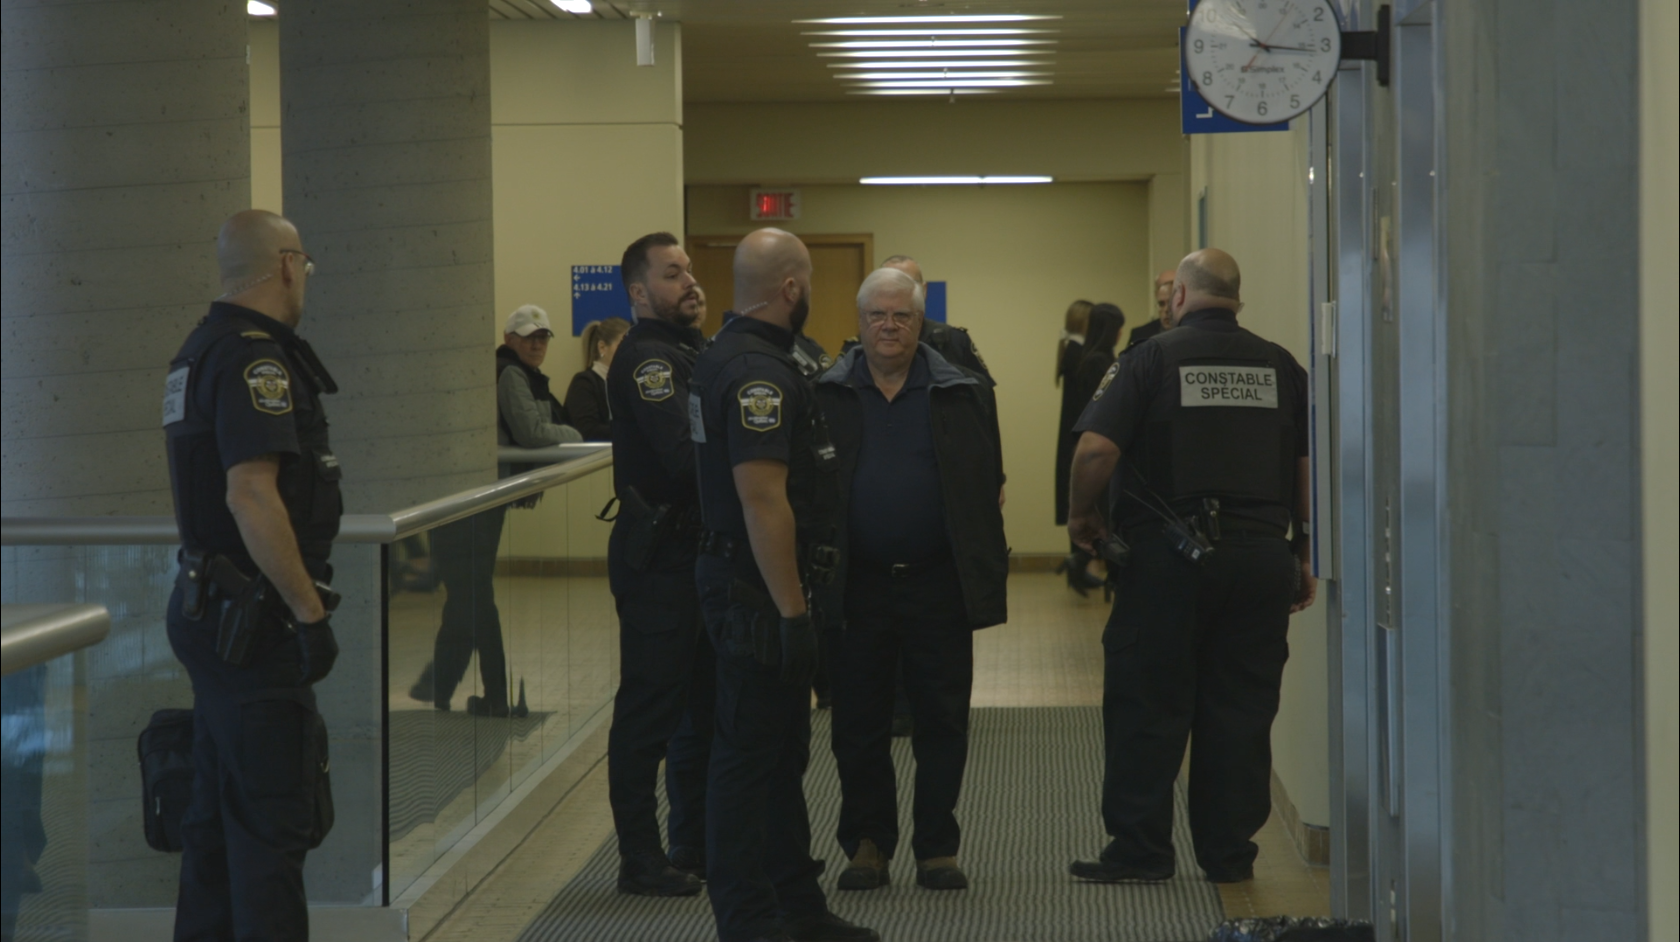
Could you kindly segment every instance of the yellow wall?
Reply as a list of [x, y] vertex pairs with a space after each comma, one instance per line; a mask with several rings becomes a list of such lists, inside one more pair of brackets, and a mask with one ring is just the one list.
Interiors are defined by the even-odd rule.
[[[1306, 175], [1308, 146], [1304, 118], [1289, 131], [1196, 136], [1192, 139], [1187, 201], [1206, 188], [1208, 196], [1208, 245], [1230, 251], [1241, 266], [1245, 307], [1238, 318], [1246, 328], [1286, 347], [1304, 367], [1309, 366], [1310, 281]], [[1280, 709], [1273, 728], [1274, 768], [1305, 823], [1327, 826], [1330, 820], [1329, 769], [1327, 605], [1322, 597], [1312, 608], [1291, 618], [1289, 662], [1284, 677]]]
[[1680, 647], [1680, 597], [1675, 576], [1680, 567], [1675, 538], [1680, 525], [1680, 415], [1676, 407], [1680, 394], [1672, 363], [1680, 338], [1680, 284], [1675, 263], [1680, 254], [1680, 198], [1677, 194], [1680, 152], [1677, 40], [1680, 23], [1673, 0], [1645, 0], [1641, 5], [1641, 296], [1640, 339], [1645, 691], [1649, 937], [1671, 942], [1680, 936], [1680, 822], [1675, 798], [1680, 792], [1680, 732], [1677, 728]]
[[[1090, 183], [991, 187], [805, 186], [802, 218], [783, 224], [796, 233], [873, 233], [877, 259], [900, 253], [917, 257], [929, 278], [948, 282], [949, 323], [967, 328], [996, 379], [1008, 486], [1005, 521], [1010, 544], [1017, 553], [1066, 553], [1066, 532], [1054, 524], [1054, 453], [1060, 391], [1054, 384], [1055, 351], [1067, 303], [1079, 297], [1119, 303], [1130, 317], [1149, 317], [1149, 189], [1143, 183]], [[696, 234], [733, 234], [757, 228], [747, 217], [746, 186], [690, 186], [688, 224]]]
[[[683, 176], [680, 26], [658, 25], [655, 68], [635, 67], [633, 22], [492, 23], [491, 56], [495, 235], [495, 299], [498, 325], [514, 307], [533, 302], [548, 311], [559, 334], [544, 368], [561, 393], [582, 362], [577, 343], [570, 339], [570, 267], [575, 264], [617, 264], [625, 246], [643, 233], [661, 229], [683, 232]], [[252, 205], [281, 211], [280, 122], [278, 30], [272, 22], [251, 23]], [[607, 526], [592, 519], [600, 504], [575, 487], [579, 497], [548, 500], [509, 519], [507, 552], [523, 556], [604, 557]], [[487, 370], [499, 333], [486, 338], [485, 361]]]

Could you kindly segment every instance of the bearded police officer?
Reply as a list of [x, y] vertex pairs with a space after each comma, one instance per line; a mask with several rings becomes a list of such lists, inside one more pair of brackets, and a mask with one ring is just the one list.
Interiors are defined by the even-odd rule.
[[[1173, 784], [1190, 738], [1189, 816], [1196, 859], [1210, 881], [1235, 882], [1251, 878], [1258, 847], [1250, 840], [1270, 815], [1270, 727], [1278, 707], [1290, 614], [1311, 605], [1316, 589], [1308, 561], [1307, 377], [1288, 351], [1238, 326], [1240, 271], [1229, 254], [1207, 248], [1185, 258], [1177, 269], [1171, 304], [1173, 327], [1129, 351], [1112, 367], [1074, 430], [1081, 433], [1071, 475], [1070, 538], [1117, 564], [1116, 598], [1103, 638], [1105, 760], [1102, 814], [1111, 841], [1098, 861], [1071, 864], [1074, 876], [1102, 882], [1161, 881], [1174, 876], [1172, 830]], [[1095, 504], [1111, 474], [1111, 519]]]
[[817, 630], [808, 607], [809, 586], [833, 575], [837, 460], [810, 387], [791, 356], [796, 335], [809, 313], [812, 261], [803, 243], [784, 231], [764, 228], [743, 238], [734, 255], [734, 294], [741, 316], [727, 323], [695, 364], [689, 392], [689, 413], [696, 450], [704, 527], [696, 575], [706, 627], [718, 654], [716, 729], [708, 787], [708, 890], [721, 942], [756, 940], [875, 940], [878, 935], [831, 914], [817, 878], [823, 866], [810, 857], [810, 829], [802, 782], [809, 755], [810, 685], [818, 660]]
[[[620, 273], [632, 302], [635, 324], [624, 337], [608, 371], [607, 384], [614, 455], [614, 485], [620, 508], [609, 542], [609, 576], [620, 620], [621, 680], [615, 699], [608, 755], [609, 793], [621, 855], [619, 892], [653, 896], [687, 896], [699, 893], [705, 868], [706, 778], [711, 735], [714, 668], [712, 648], [705, 636], [694, 583], [695, 548], [699, 530], [693, 442], [689, 434], [687, 403], [690, 372], [705, 342], [698, 330], [699, 298], [689, 259], [674, 235], [659, 231], [636, 240], [624, 251]], [[660, 841], [655, 786], [662, 759], [669, 802], [669, 854]]]
[[311, 687], [330, 671], [338, 651], [329, 622], [331, 569], [327, 562], [341, 512], [338, 463], [330, 448], [321, 397], [337, 388], [307, 343], [296, 334], [312, 263], [291, 223], [272, 213], [251, 209], [225, 222], [216, 245], [224, 294], [191, 334], [170, 365], [162, 409], [183, 561], [166, 617], [171, 646], [187, 671], [194, 691], [193, 794], [180, 829], [183, 848], [175, 939], [297, 940], [309, 934], [303, 870], [305, 854], [324, 836], [315, 832], [316, 789], [326, 768], [325, 733]]

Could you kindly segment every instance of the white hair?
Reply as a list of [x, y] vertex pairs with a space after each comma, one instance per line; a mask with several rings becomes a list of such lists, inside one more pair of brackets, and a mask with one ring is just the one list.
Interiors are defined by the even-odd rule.
[[894, 293], [905, 292], [910, 293], [912, 310], [920, 313], [925, 312], [925, 293], [923, 287], [908, 274], [896, 268], [879, 268], [872, 272], [862, 281], [857, 296], [857, 305], [860, 312], [868, 310], [870, 305], [878, 294], [890, 292]]

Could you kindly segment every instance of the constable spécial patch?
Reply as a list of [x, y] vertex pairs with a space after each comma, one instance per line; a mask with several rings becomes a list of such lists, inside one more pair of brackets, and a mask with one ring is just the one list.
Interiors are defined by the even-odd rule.
[[702, 399], [697, 392], [691, 389], [688, 396], [687, 411], [692, 441], [696, 443], [706, 443], [707, 439], [704, 425]]
[[1097, 401], [1102, 397], [1113, 380], [1117, 376], [1119, 365], [1118, 360], [1107, 370], [1092, 396], [1092, 402]]
[[748, 382], [739, 388], [738, 397], [741, 408], [741, 421], [743, 426], [750, 430], [761, 432], [773, 430], [782, 424], [783, 393], [776, 385], [766, 382]]
[[166, 387], [162, 407], [162, 424], [166, 426], [184, 420], [186, 413], [186, 393], [191, 366], [181, 366], [171, 371], [166, 378]]
[[250, 364], [244, 372], [244, 378], [250, 389], [254, 406], [258, 411], [274, 415], [288, 414], [293, 408], [289, 374], [282, 364], [272, 359], [260, 359]]
[[1179, 369], [1181, 381], [1181, 407], [1231, 406], [1278, 409], [1278, 392], [1275, 368], [1267, 367], [1204, 365], [1200, 366], [1180, 365]]
[[671, 365], [664, 360], [654, 359], [639, 364], [632, 373], [640, 396], [643, 400], [654, 402], [664, 401], [674, 395], [673, 373]]

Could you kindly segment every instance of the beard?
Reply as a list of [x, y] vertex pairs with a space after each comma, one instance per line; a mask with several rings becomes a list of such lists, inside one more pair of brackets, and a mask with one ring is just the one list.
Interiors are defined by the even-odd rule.
[[807, 321], [810, 313], [810, 307], [809, 290], [805, 290], [790, 312], [790, 329], [795, 333], [800, 333]]
[[698, 305], [694, 304], [692, 310], [685, 310], [684, 305], [698, 301], [698, 296], [690, 292], [681, 296], [673, 303], [668, 306], [662, 305], [656, 301], [651, 304], [652, 312], [657, 318], [674, 324], [681, 327], [692, 327], [699, 319]]

